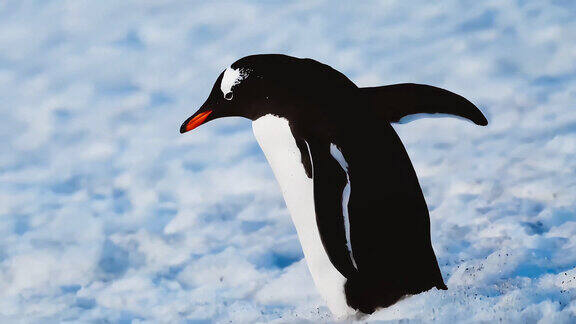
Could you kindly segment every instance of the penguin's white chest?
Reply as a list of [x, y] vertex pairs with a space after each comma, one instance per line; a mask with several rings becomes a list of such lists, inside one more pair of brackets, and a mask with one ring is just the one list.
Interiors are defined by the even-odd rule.
[[266, 115], [252, 122], [254, 134], [270, 165], [280, 186], [288, 209], [295, 227], [310, 271], [316, 286], [326, 301], [332, 313], [339, 317], [355, 313], [355, 311], [347, 305], [344, 290], [344, 286], [346, 279], [331, 263], [322, 244], [316, 221], [313, 188], [313, 180], [307, 177], [301, 158], [301, 154], [287, 120], [273, 115]]

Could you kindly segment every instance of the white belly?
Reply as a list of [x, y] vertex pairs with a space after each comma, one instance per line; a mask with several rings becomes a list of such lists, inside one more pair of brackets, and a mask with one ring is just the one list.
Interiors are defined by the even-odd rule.
[[266, 115], [254, 121], [253, 126], [254, 134], [266, 157], [280, 185], [285, 201], [298, 235], [307, 264], [317, 288], [325, 300], [332, 313], [338, 317], [354, 314], [354, 310], [347, 305], [344, 290], [345, 277], [335, 268], [329, 260], [321, 241], [316, 221], [313, 191], [313, 180], [307, 177], [301, 159], [301, 155], [286, 119], [271, 115]]

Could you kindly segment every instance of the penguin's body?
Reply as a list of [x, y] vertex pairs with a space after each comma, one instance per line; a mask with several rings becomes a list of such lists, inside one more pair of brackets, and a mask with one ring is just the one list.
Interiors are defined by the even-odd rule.
[[181, 132], [188, 131], [209, 120], [227, 116], [242, 116], [253, 120], [254, 133], [276, 176], [297, 231], [307, 263], [315, 283], [331, 311], [339, 317], [357, 312], [371, 313], [378, 308], [390, 306], [406, 295], [416, 294], [433, 288], [446, 289], [431, 245], [429, 213], [414, 170], [400, 139], [390, 124], [410, 115], [424, 113], [448, 113], [467, 118], [483, 126], [488, 122], [476, 107], [464, 98], [445, 90], [425, 85], [405, 84], [373, 88], [359, 88], [342, 74], [328, 66], [309, 59], [300, 59], [282, 55], [256, 55], [242, 58], [220, 75], [205, 105], [182, 125]]
[[354, 310], [347, 305], [344, 290], [346, 279], [332, 264], [323, 246], [316, 222], [313, 179], [308, 176], [302, 162], [302, 154], [309, 154], [307, 145], [302, 152], [298, 146], [290, 128], [288, 120], [274, 115], [264, 115], [253, 122], [253, 130], [256, 138], [273, 170], [276, 178], [280, 185], [284, 199], [288, 208], [299, 238], [307, 264], [315, 284], [331, 310], [336, 316], [342, 316], [354, 313]]

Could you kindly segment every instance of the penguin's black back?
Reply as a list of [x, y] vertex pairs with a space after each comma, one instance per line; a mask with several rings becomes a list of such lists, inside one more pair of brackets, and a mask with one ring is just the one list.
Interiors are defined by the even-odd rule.
[[431, 243], [429, 212], [415, 172], [405, 149], [393, 128], [389, 125], [365, 125], [342, 139], [342, 148], [349, 160], [350, 167], [351, 195], [348, 207], [350, 216], [351, 242], [358, 269], [357, 275], [349, 279], [346, 285], [347, 298], [349, 305], [370, 314], [375, 308], [389, 306], [405, 295], [419, 293], [433, 288], [446, 289]]

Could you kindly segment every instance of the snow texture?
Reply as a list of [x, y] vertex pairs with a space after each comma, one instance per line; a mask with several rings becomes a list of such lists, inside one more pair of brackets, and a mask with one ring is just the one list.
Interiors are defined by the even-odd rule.
[[0, 1], [0, 315], [0, 322], [188, 322], [313, 322], [333, 320], [312, 283], [278, 185], [253, 136], [250, 121], [232, 118], [214, 121], [182, 136], [178, 126], [204, 102], [217, 76], [236, 59], [253, 53], [279, 53], [314, 58], [343, 72], [361, 87], [405, 82], [424, 83], [446, 88], [471, 100], [485, 112], [491, 124], [485, 128], [453, 119], [430, 119], [394, 126], [405, 144], [418, 173], [431, 213], [432, 241], [449, 290], [421, 293], [368, 317], [364, 321], [412, 320], [416, 322], [576, 322], [576, 6], [570, 1], [514, 1], [250, 2], [66, 0], [52, 1]]

